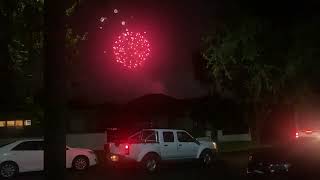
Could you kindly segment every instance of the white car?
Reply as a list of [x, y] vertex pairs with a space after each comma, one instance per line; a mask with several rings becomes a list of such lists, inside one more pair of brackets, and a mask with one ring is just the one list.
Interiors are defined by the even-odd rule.
[[189, 133], [183, 130], [171, 129], [145, 129], [138, 132], [129, 137], [127, 140], [117, 140], [113, 142], [109, 142], [105, 144], [105, 148], [107, 155], [108, 159], [112, 162], [116, 163], [127, 162], [135, 162], [141, 164], [144, 169], [151, 173], [157, 171], [160, 161], [168, 161], [193, 160], [195, 159], [200, 160], [206, 166], [210, 165], [213, 161], [216, 155], [217, 149], [216, 143], [211, 141], [199, 141], [191, 136]]
[[[12, 177], [21, 172], [43, 171], [44, 167], [44, 162], [43, 139], [30, 139], [26, 140], [19, 140], [6, 145], [0, 147], [0, 177], [8, 178]], [[76, 148], [66, 147], [66, 168], [73, 168], [77, 170], [86, 170], [89, 166], [97, 165], [97, 158], [95, 154], [92, 150]]]

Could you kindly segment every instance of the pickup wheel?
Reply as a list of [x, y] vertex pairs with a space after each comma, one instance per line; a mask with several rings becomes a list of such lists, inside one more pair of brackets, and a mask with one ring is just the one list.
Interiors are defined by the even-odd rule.
[[201, 163], [204, 167], [208, 167], [212, 165], [214, 158], [214, 157], [213, 153], [209, 150], [205, 150], [201, 153], [200, 157], [200, 161]]
[[154, 154], [148, 154], [143, 158], [142, 163], [142, 168], [148, 172], [149, 173], [155, 173], [159, 168], [160, 157], [158, 155]]
[[7, 179], [11, 178], [15, 176], [19, 173], [19, 169], [18, 165], [14, 162], [8, 161], [10, 162], [3, 162], [0, 166], [0, 180], [1, 178], [1, 177], [5, 179]]

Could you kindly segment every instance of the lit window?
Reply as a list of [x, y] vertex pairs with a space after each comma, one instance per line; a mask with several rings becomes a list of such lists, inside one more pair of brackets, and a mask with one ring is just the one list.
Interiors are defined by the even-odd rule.
[[23, 120], [16, 120], [15, 122], [15, 126], [18, 127], [23, 127]]
[[0, 121], [0, 127], [5, 127], [6, 126], [6, 122], [4, 121]]
[[15, 121], [7, 121], [7, 127], [14, 127], [15, 125]]
[[25, 120], [24, 125], [27, 126], [31, 126], [31, 120]]

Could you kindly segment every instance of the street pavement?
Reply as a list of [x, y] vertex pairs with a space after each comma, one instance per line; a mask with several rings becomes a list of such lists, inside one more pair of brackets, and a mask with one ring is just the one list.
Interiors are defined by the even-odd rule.
[[[208, 168], [202, 168], [197, 164], [191, 163], [187, 163], [171, 164], [162, 166], [158, 172], [154, 174], [147, 174], [141, 170], [137, 168], [114, 168], [110, 166], [106, 165], [106, 163], [101, 160], [99, 165], [94, 167], [89, 168], [87, 171], [81, 172], [77, 172], [70, 170], [67, 171], [67, 180], [97, 180], [114, 179], [118, 180], [125, 179], [155, 180], [159, 179], [174, 180], [181, 179], [185, 180], [198, 179], [214, 179], [218, 178], [227, 179], [238, 179], [245, 175], [246, 153], [237, 153], [233, 154], [231, 153], [221, 157], [212, 167]], [[44, 175], [40, 172], [35, 172], [33, 173], [25, 173], [18, 176], [13, 180], [44, 180]]]
[[[155, 174], [148, 174], [136, 168], [113, 168], [102, 163], [97, 166], [90, 168], [84, 172], [76, 172], [68, 169], [67, 176], [67, 180], [100, 180], [113, 179], [117, 180], [128, 179], [151, 180], [189, 180], [226, 179], [234, 179], [239, 180], [244, 179], [252, 179], [252, 177], [248, 177], [245, 173], [246, 172], [247, 156], [247, 152], [238, 152], [236, 153], [232, 153], [222, 154], [217, 162], [210, 168], [201, 168], [199, 165], [190, 163], [176, 164], [172, 164], [164, 166]], [[28, 173], [20, 175], [13, 180], [43, 180], [44, 178], [43, 173]], [[253, 179], [259, 179], [257, 180], [278, 179], [280, 180], [287, 179], [293, 180], [293, 178], [279, 177], [275, 176], [271, 177], [266, 177], [260, 176]]]
[[[89, 169], [85, 172], [80, 172], [68, 171], [67, 176], [67, 180], [97, 180], [114, 179], [118, 180], [125, 179], [155, 180], [162, 179], [171, 180], [176, 180], [183, 179], [181, 180], [207, 179], [211, 179], [219, 177], [224, 177], [223, 179], [227, 177], [232, 177], [232, 173], [227, 170], [226, 168], [216, 167], [205, 169], [202, 168], [197, 165], [179, 164], [179, 166], [174, 165], [170, 165], [162, 168], [155, 174], [148, 174], [138, 169], [134, 168], [113, 168], [101, 166], [97, 166]], [[19, 180], [40, 180], [44, 179], [43, 173], [27, 173], [19, 176], [14, 179]], [[234, 177], [238, 177], [235, 174]]]

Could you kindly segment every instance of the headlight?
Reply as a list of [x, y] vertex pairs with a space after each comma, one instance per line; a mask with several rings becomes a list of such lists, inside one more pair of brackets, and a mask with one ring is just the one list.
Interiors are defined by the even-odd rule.
[[217, 146], [215, 142], [213, 142], [213, 148], [216, 149], [217, 149]]
[[110, 158], [111, 161], [115, 162], [119, 161], [119, 157], [116, 155], [111, 155]]

